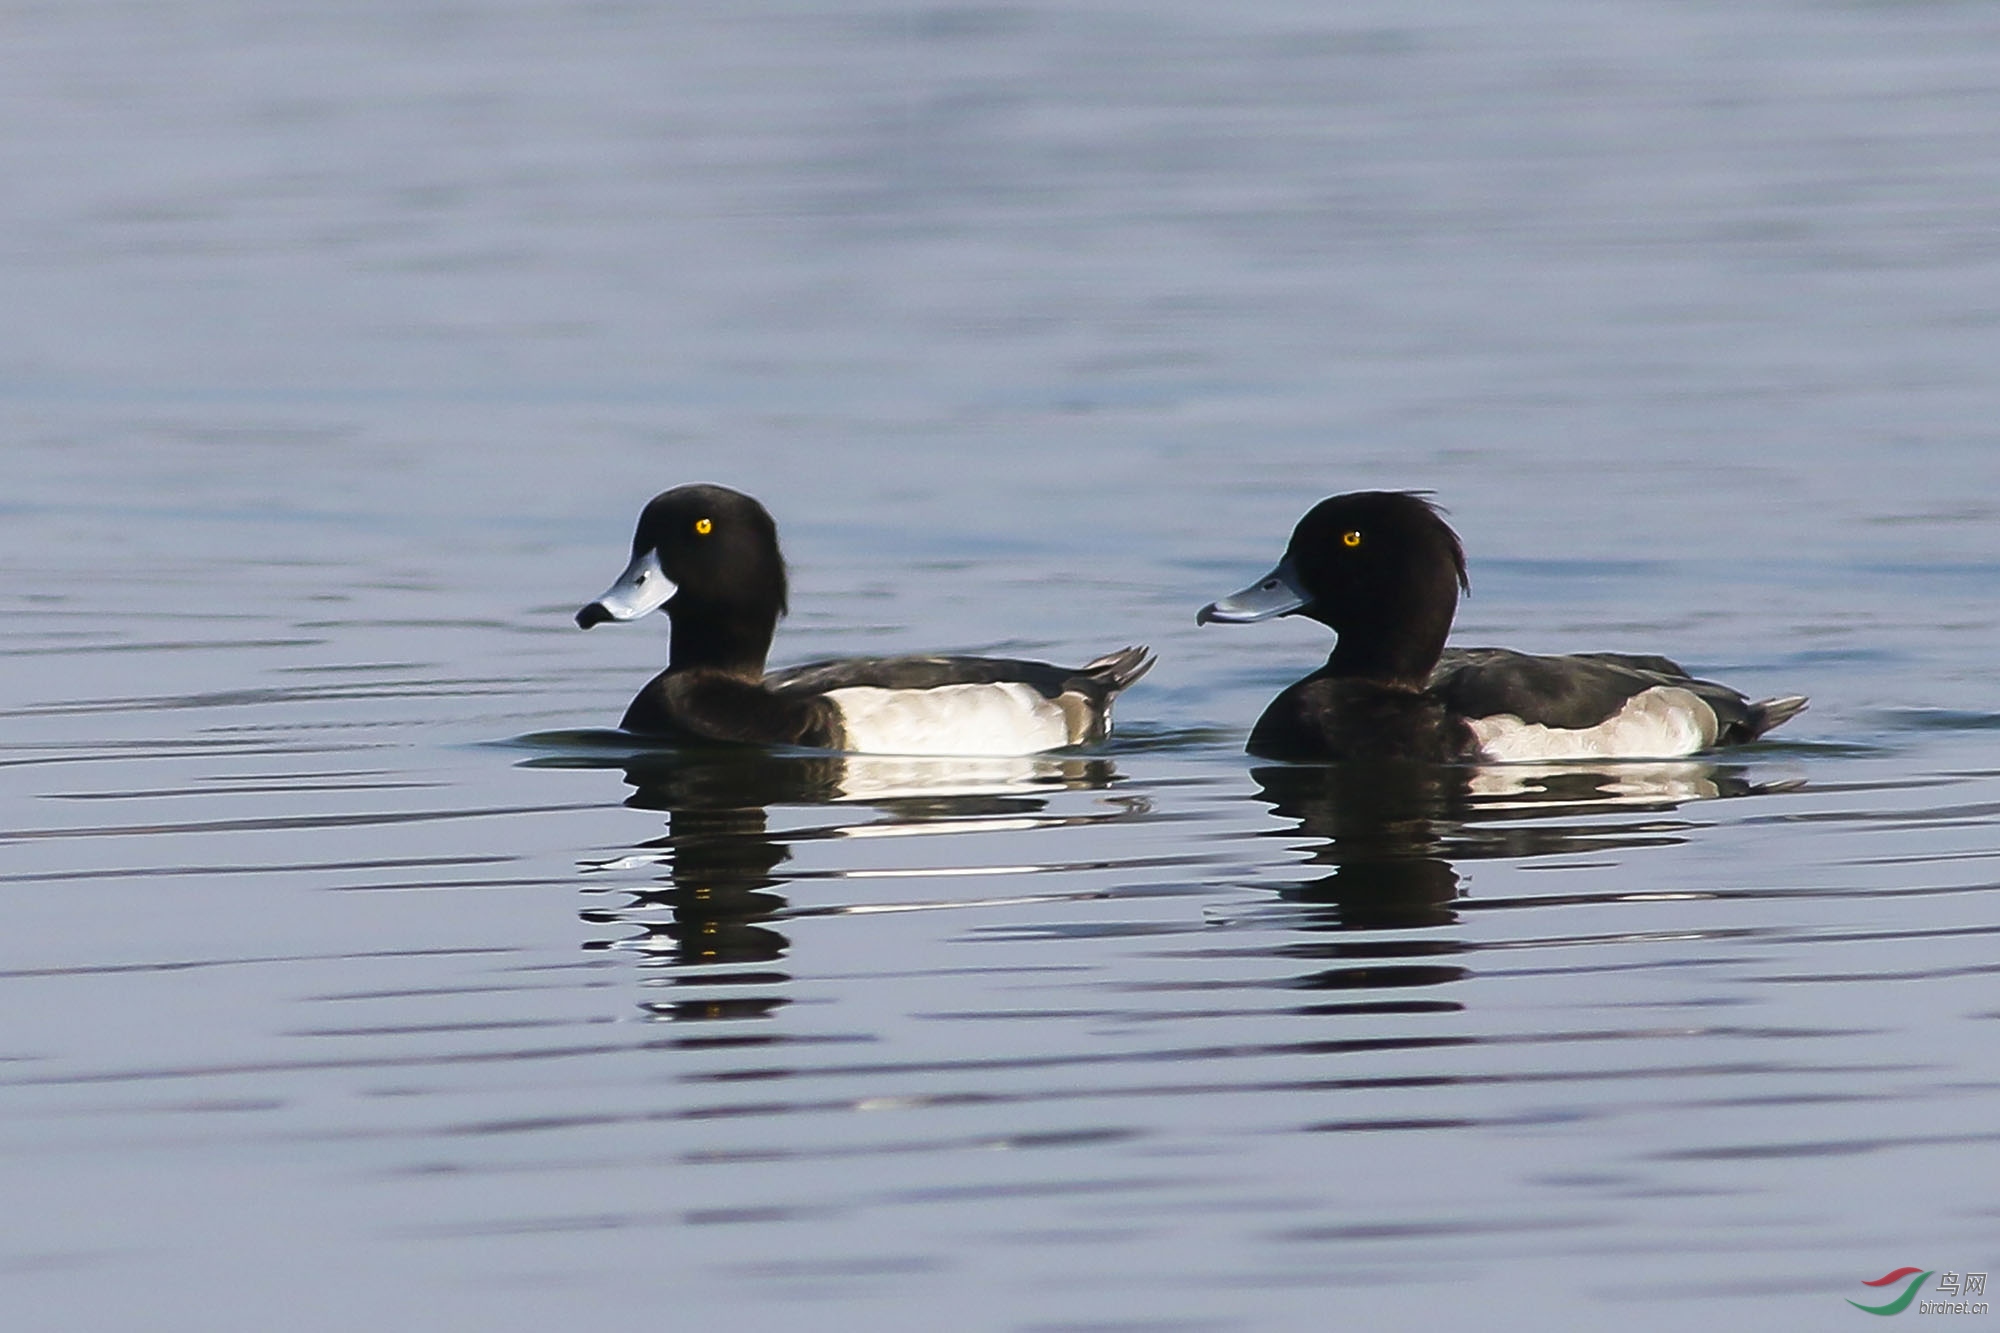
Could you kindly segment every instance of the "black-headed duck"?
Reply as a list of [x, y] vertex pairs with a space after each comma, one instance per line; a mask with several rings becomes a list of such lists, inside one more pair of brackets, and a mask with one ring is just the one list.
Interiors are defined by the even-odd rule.
[[1459, 594], [1469, 588], [1464, 548], [1432, 503], [1418, 494], [1363, 491], [1324, 499], [1300, 520], [1282, 560], [1264, 579], [1199, 611], [1197, 623], [1249, 623], [1297, 613], [1331, 627], [1339, 638], [1325, 665], [1280, 693], [1255, 724], [1246, 748], [1261, 756], [1296, 759], [1403, 758], [1446, 762], [1666, 758], [1755, 740], [1807, 706], [1803, 695], [1752, 701], [1730, 687], [1699, 679], [1665, 657], [1612, 653], [1542, 656], [1495, 648], [1445, 649]]
[[970, 656], [897, 656], [823, 661], [767, 673], [766, 660], [778, 621], [787, 611], [787, 575], [773, 518], [756, 499], [722, 486], [687, 485], [664, 492], [646, 505], [637, 525], [630, 564], [609, 590], [576, 613], [579, 627], [634, 619], [662, 607], [671, 621], [669, 664], [632, 701], [620, 724], [624, 730], [685, 740], [807, 746], [861, 753], [925, 755], [1021, 755], [1098, 741], [1110, 734], [1113, 699], [1148, 670], [1153, 660], [1145, 647], [1126, 648], [1072, 669], [1034, 661]]

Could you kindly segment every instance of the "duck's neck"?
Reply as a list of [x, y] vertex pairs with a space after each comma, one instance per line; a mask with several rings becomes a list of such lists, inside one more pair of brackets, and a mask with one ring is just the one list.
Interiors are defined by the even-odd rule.
[[1447, 607], [1444, 613], [1388, 623], [1353, 623], [1337, 628], [1338, 640], [1326, 664], [1332, 675], [1376, 681], [1416, 689], [1425, 688], [1443, 650], [1455, 608]]
[[724, 605], [693, 603], [682, 605], [687, 595], [683, 592], [667, 610], [673, 625], [668, 671], [706, 670], [754, 682], [761, 681], [777, 620], [777, 614]]

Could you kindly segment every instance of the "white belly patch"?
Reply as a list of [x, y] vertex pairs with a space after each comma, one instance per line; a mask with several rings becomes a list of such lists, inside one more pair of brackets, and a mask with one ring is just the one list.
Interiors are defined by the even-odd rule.
[[848, 751], [875, 754], [982, 756], [1006, 756], [1030, 754], [1071, 744], [1064, 708], [1027, 685], [1008, 682], [937, 686], [929, 689], [893, 689], [859, 686], [831, 690], [825, 696], [839, 708]]
[[1549, 761], [1596, 759], [1660, 759], [1690, 755], [1713, 744], [1719, 727], [1713, 709], [1691, 691], [1674, 686], [1657, 686], [1632, 697], [1618, 713], [1589, 729], [1563, 729], [1526, 721], [1510, 714], [1467, 720], [1486, 760], [1496, 762]]

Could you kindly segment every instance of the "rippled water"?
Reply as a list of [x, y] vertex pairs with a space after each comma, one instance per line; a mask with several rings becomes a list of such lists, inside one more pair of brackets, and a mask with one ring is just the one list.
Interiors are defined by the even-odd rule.
[[[1116, 1329], [1462, 1326], [1833, 1328], [1890, 1270], [1995, 1268], [2000, 817], [1995, 701], [2000, 20], [1980, 5], [1239, 6], [277, 6], [68, 4], [11, 11], [5, 105], [0, 583], [0, 1269], [14, 1320], [33, 1328], [536, 1328], [593, 1317], [663, 1326]], [[1239, 751], [1261, 703], [1325, 652], [1311, 625], [1194, 628], [1194, 608], [1269, 566], [1297, 514], [1335, 489], [1432, 487], [1472, 553], [1459, 642], [1666, 652], [1754, 692], [1815, 698], [1773, 742], [1710, 762], [1383, 776], [1260, 764]], [[775, 661], [925, 647], [1082, 658], [1136, 640], [1162, 654], [1099, 754], [973, 763], [649, 751], [605, 730], [664, 654], [663, 625], [576, 633], [568, 615], [615, 573], [644, 498], [696, 478], [742, 485], [778, 513], [795, 579]]]

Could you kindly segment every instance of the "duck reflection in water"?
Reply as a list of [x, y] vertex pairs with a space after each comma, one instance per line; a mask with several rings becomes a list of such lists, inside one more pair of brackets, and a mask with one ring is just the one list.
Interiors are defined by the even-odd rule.
[[1468, 894], [1457, 864], [1482, 859], [1523, 859], [1668, 845], [1685, 841], [1692, 822], [1675, 814], [1684, 803], [1791, 788], [1796, 783], [1754, 784], [1742, 768], [1699, 761], [1463, 767], [1397, 761], [1259, 766], [1252, 775], [1274, 814], [1298, 823], [1272, 836], [1308, 836], [1309, 863], [1331, 872], [1281, 890], [1280, 899], [1303, 910], [1302, 930], [1342, 934], [1287, 947], [1295, 958], [1340, 958], [1344, 966], [1299, 980], [1302, 989], [1338, 989], [1434, 985], [1463, 978], [1467, 968], [1429, 960], [1464, 954], [1476, 946], [1439, 935], [1370, 940], [1347, 937], [1346, 932], [1419, 930], [1453, 925]]
[[[591, 869], [601, 872], [663, 866], [658, 887], [615, 890], [631, 896], [623, 906], [585, 911], [586, 922], [637, 928], [639, 934], [587, 944], [587, 948], [640, 950], [655, 969], [645, 984], [682, 991], [690, 998], [649, 1002], [642, 1007], [661, 1019], [690, 1020], [766, 1017], [790, 1002], [781, 990], [792, 978], [774, 965], [787, 955], [791, 940], [772, 923], [799, 913], [778, 890], [795, 878], [780, 871], [798, 842], [894, 831], [945, 831], [952, 820], [1031, 816], [1047, 807], [1046, 791], [1107, 788], [1117, 775], [1109, 760], [1038, 756], [968, 760], [790, 753], [734, 748], [662, 750], [621, 757], [631, 808], [666, 812], [669, 831]], [[827, 807], [856, 815], [783, 831], [771, 829], [771, 807]]]
[[1347, 764], [1319, 766], [1272, 765], [1252, 770], [1261, 794], [1278, 816], [1298, 821], [1298, 831], [1323, 842], [1312, 850], [1311, 863], [1333, 867], [1323, 878], [1280, 891], [1283, 899], [1315, 906], [1315, 927], [1347, 930], [1398, 929], [1445, 925], [1456, 919], [1451, 906], [1458, 897], [1459, 875], [1443, 854], [1448, 827], [1465, 809], [1465, 771], [1441, 766], [1411, 763]]

